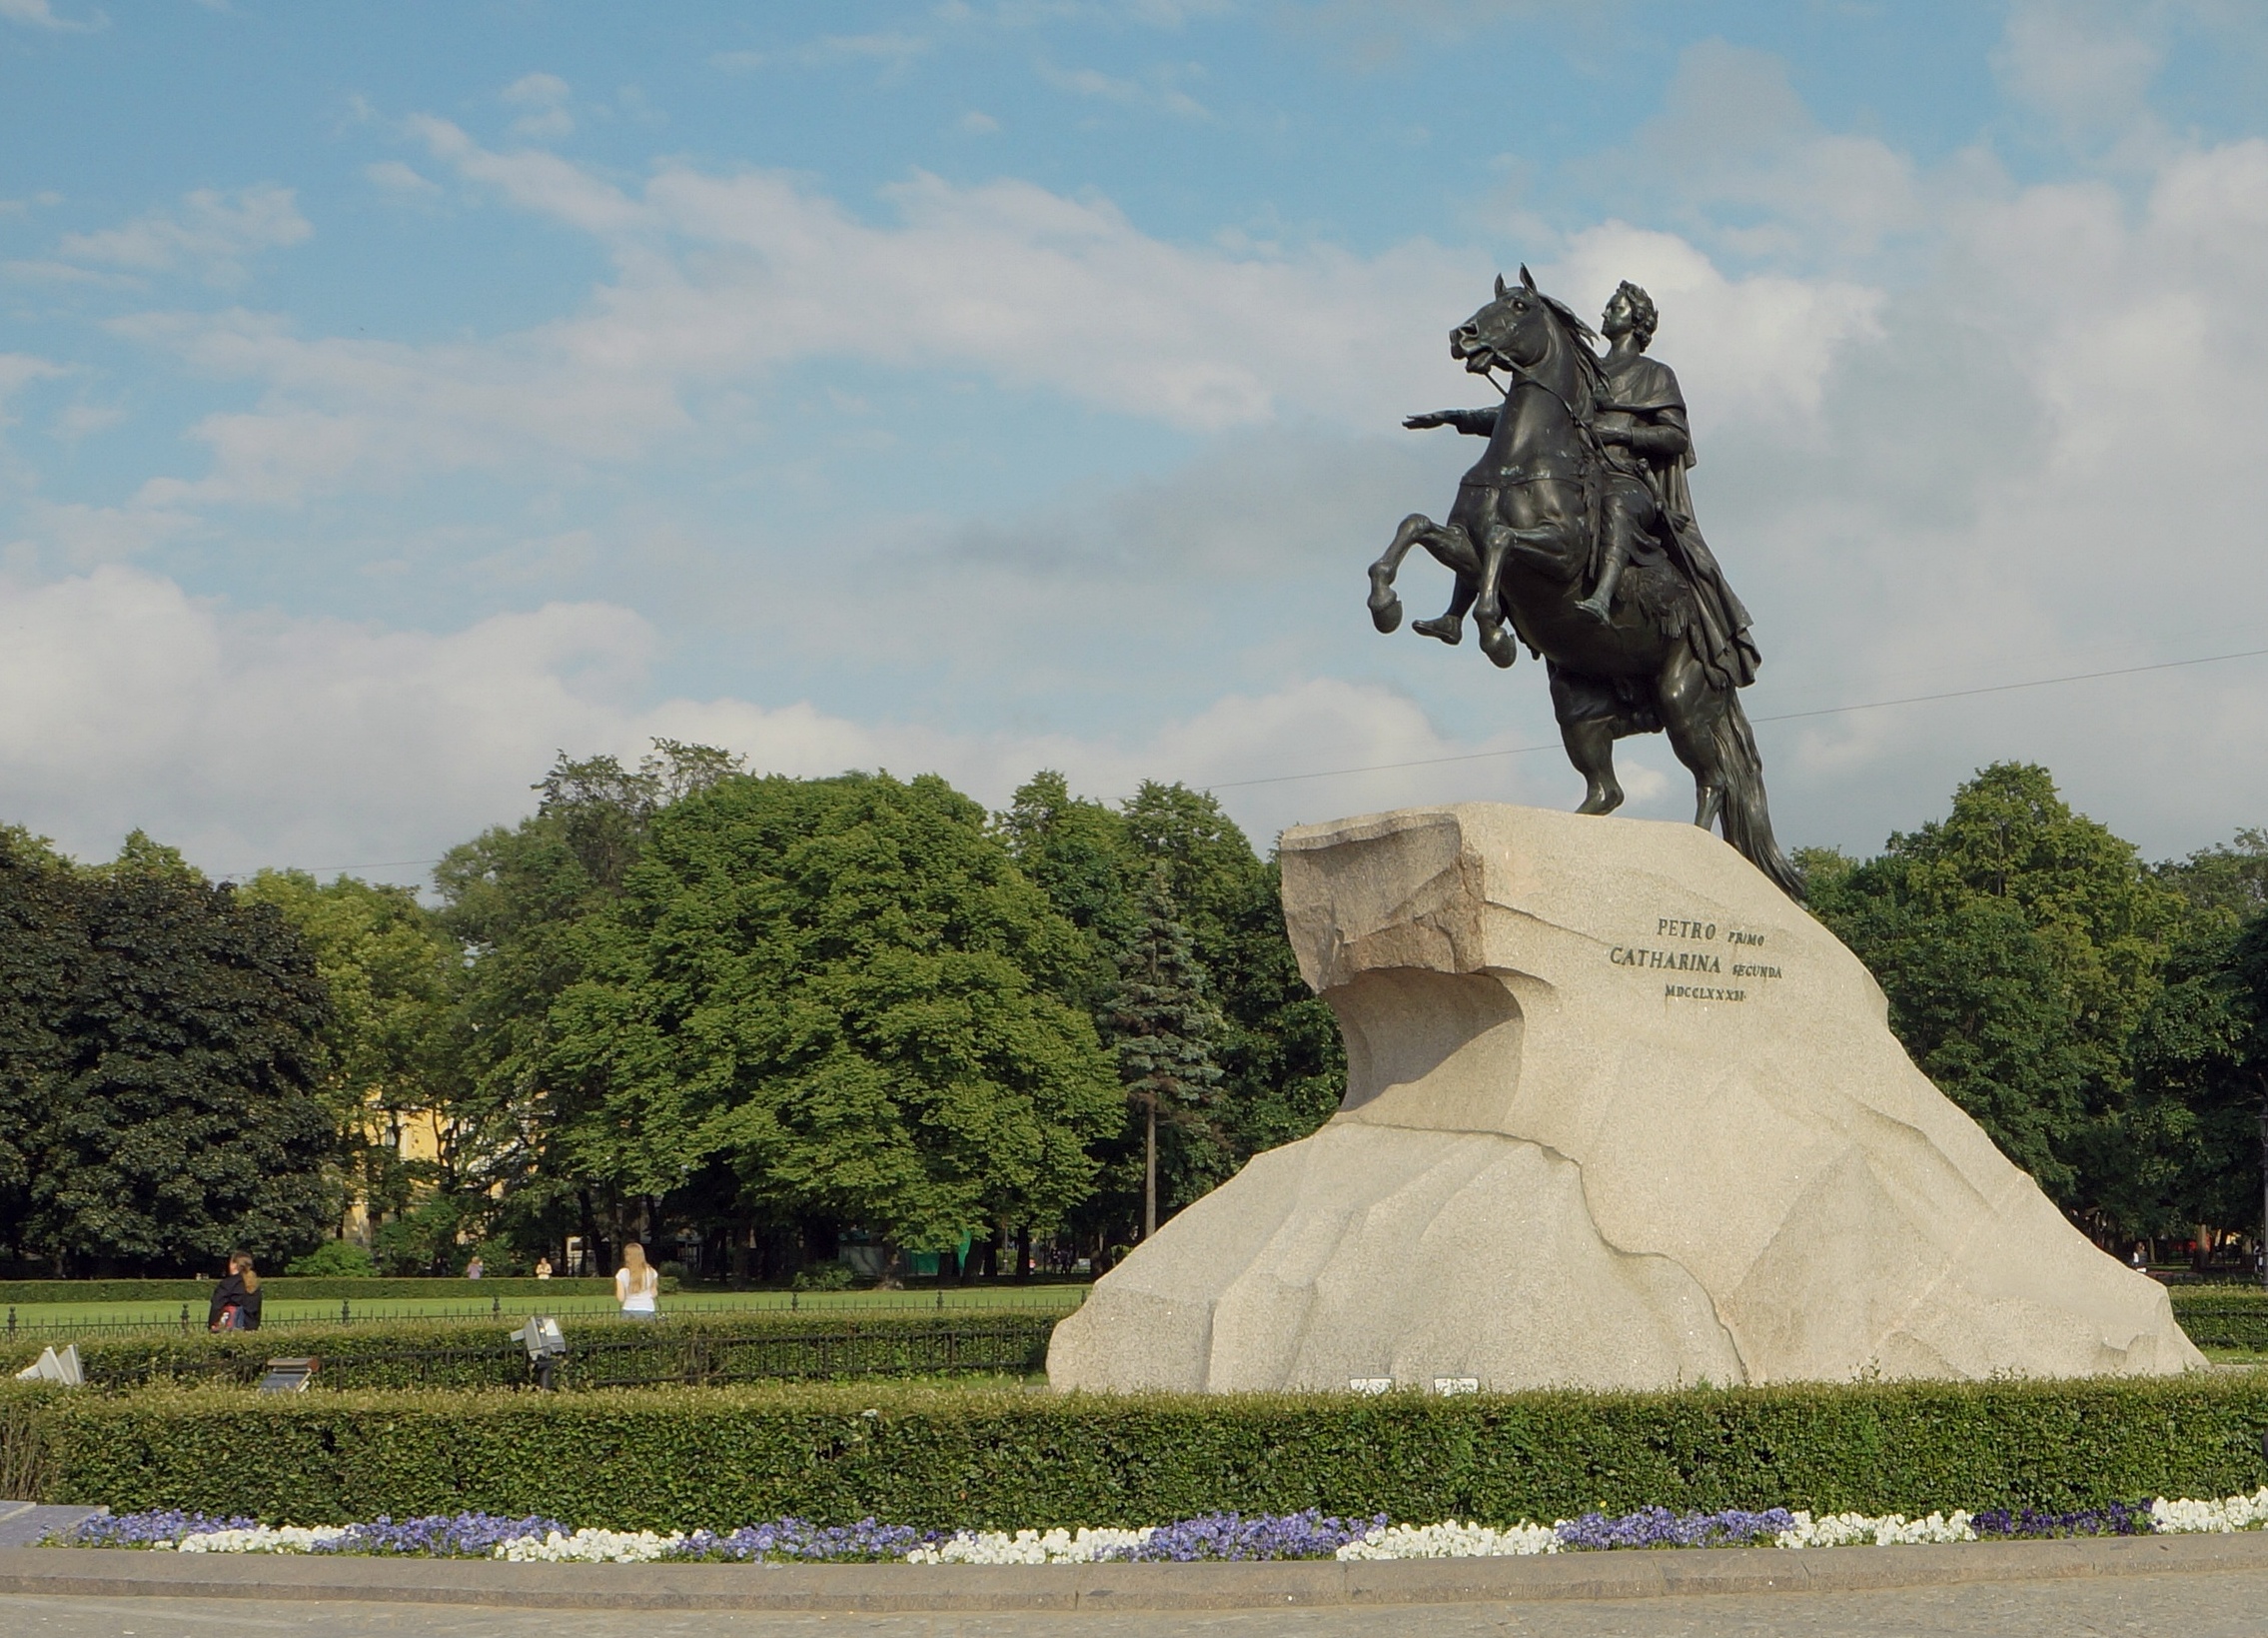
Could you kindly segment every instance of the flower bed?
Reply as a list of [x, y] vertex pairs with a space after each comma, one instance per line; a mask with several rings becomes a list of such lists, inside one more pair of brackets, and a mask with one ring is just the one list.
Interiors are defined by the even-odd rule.
[[276, 1526], [165, 1509], [90, 1519], [46, 1543], [53, 1546], [138, 1547], [197, 1553], [271, 1552], [493, 1558], [515, 1561], [593, 1562], [705, 1561], [1019, 1564], [1317, 1559], [1366, 1560], [1509, 1556], [1667, 1547], [1811, 1547], [1940, 1543], [2104, 1535], [2225, 1533], [2268, 1526], [2268, 1485], [2254, 1493], [2217, 1500], [2165, 1500], [2056, 1514], [2033, 1510], [1825, 1516], [1781, 1508], [1680, 1514], [1659, 1506], [1612, 1518], [1596, 1512], [1548, 1526], [1528, 1523], [1502, 1528], [1453, 1521], [1424, 1525], [1338, 1518], [1311, 1511], [1291, 1515], [1219, 1513], [1153, 1527], [951, 1532], [882, 1524], [870, 1518], [848, 1526], [821, 1526], [790, 1517], [721, 1533], [573, 1529], [556, 1519], [468, 1513], [347, 1525]]

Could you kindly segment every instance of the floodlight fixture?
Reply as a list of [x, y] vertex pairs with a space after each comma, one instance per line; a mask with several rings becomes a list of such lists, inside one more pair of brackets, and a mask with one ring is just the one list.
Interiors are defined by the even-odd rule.
[[306, 1391], [319, 1366], [319, 1358], [312, 1356], [271, 1358], [267, 1363], [267, 1371], [258, 1384], [260, 1393], [285, 1393]]
[[76, 1344], [66, 1344], [60, 1355], [52, 1346], [44, 1348], [38, 1359], [30, 1366], [16, 1373], [17, 1380], [53, 1382], [65, 1386], [84, 1386], [84, 1375]]

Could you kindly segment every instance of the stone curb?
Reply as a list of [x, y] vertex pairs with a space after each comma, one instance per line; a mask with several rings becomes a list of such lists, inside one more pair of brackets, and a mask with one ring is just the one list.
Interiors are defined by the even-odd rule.
[[123, 1549], [0, 1548], [0, 1594], [114, 1598], [140, 1596], [433, 1603], [512, 1607], [897, 1612], [1184, 1610], [1636, 1599], [1678, 1595], [1850, 1591], [1976, 1583], [2268, 1569], [2268, 1533], [1880, 1548], [1628, 1550], [1519, 1558], [1396, 1561], [1022, 1566], [587, 1564], [271, 1555], [187, 1555]]

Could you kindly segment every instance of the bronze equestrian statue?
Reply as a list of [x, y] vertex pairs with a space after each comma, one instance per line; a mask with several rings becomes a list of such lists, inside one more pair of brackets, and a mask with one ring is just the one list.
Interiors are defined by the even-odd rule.
[[1501, 406], [1410, 416], [1409, 429], [1450, 426], [1490, 442], [1464, 480], [1446, 525], [1417, 513], [1404, 520], [1383, 556], [1371, 566], [1369, 607], [1380, 632], [1396, 631], [1403, 612], [1393, 581], [1410, 548], [1421, 545], [1457, 577], [1449, 611], [1412, 629], [1453, 646], [1462, 640], [1464, 616], [1473, 614], [1482, 651], [1500, 668], [1513, 665], [1521, 644], [1544, 659], [1565, 748], [1589, 787], [1579, 813], [1609, 814], [1624, 800], [1612, 766], [1615, 739], [1662, 730], [1697, 781], [1697, 824], [1712, 827], [1791, 896], [1801, 899], [1802, 878], [1772, 837], [1759, 754], [1736, 692], [1753, 681], [1758, 660], [1746, 615], [1695, 524], [1685, 474], [1693, 453], [1686, 408], [1674, 373], [1647, 355], [1657, 312], [1644, 290], [1625, 282], [1605, 311], [1606, 357], [1591, 348], [1600, 337], [1564, 304], [1540, 292], [1525, 266], [1517, 286], [1498, 278], [1496, 298], [1451, 334], [1451, 353], [1477, 375], [1509, 374]]

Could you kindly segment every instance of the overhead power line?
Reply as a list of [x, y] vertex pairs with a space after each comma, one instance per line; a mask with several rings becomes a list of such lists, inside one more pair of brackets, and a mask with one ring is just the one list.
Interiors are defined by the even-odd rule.
[[[1751, 720], [1759, 725], [2034, 689], [2268, 656], [2268, 648], [1952, 691], [1759, 716]], [[1205, 789], [1218, 790], [1438, 766], [1519, 756], [1561, 748], [1555, 743], [1351, 768], [1214, 782]]]

